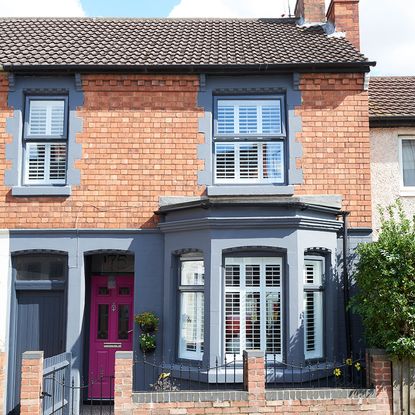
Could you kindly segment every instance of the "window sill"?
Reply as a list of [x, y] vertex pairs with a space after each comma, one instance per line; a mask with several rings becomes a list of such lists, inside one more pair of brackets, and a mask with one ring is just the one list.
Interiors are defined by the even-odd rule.
[[239, 185], [213, 185], [207, 187], [207, 196], [247, 196], [254, 195], [256, 196], [267, 195], [292, 196], [294, 193], [294, 186], [290, 185], [286, 186], [282, 185]]
[[19, 196], [23, 197], [32, 196], [63, 196], [63, 197], [71, 195], [71, 186], [13, 186], [12, 189], [12, 196]]
[[404, 197], [408, 196], [412, 197], [415, 196], [415, 188], [413, 187], [409, 187], [407, 188], [401, 188], [399, 194], [399, 196], [403, 196]]

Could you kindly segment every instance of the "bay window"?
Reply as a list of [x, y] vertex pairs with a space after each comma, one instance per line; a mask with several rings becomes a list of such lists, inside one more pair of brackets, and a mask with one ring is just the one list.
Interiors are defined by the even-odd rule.
[[323, 357], [323, 286], [324, 258], [309, 258], [304, 260], [304, 353], [306, 359], [317, 359]]
[[195, 360], [202, 360], [204, 347], [204, 264], [203, 259], [192, 256], [194, 255], [187, 256], [183, 255], [180, 259], [180, 268], [179, 283], [180, 301], [179, 358]]
[[224, 308], [225, 330], [225, 353], [230, 356], [234, 355], [241, 356], [244, 350], [255, 350], [259, 349], [275, 355], [277, 359], [282, 358], [282, 294], [281, 290], [282, 284], [282, 259], [277, 257], [226, 257], [225, 262], [225, 304]]
[[274, 183], [283, 184], [285, 180], [285, 140], [284, 103], [283, 96], [254, 99], [243, 98], [239, 99], [222, 97], [216, 99], [216, 113], [214, 131], [214, 159], [215, 183], [242, 183], [246, 184], [265, 183]]
[[62, 185], [66, 183], [67, 155], [67, 98], [52, 96], [48, 97], [28, 96], [26, 100], [24, 132], [24, 157], [23, 170], [24, 178], [23, 183], [26, 185]]

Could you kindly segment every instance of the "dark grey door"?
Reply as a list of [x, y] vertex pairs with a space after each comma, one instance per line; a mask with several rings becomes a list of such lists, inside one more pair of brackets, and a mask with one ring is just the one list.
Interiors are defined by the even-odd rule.
[[45, 358], [59, 354], [65, 351], [66, 316], [65, 313], [66, 308], [65, 304], [64, 291], [36, 291], [17, 290], [17, 325], [16, 329], [17, 335], [15, 375], [16, 382], [15, 401], [16, 405], [20, 400], [21, 362], [22, 353], [26, 351], [44, 351]]

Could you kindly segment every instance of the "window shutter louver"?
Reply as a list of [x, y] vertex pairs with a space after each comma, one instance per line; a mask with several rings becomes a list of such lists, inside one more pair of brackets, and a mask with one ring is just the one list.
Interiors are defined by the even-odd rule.
[[230, 355], [234, 353], [240, 355], [243, 350], [259, 349], [276, 355], [278, 359], [282, 358], [282, 351], [281, 278], [282, 266], [280, 258], [246, 258], [225, 258], [225, 346], [226, 354]]
[[26, 148], [27, 156], [27, 161], [26, 166], [27, 170], [26, 173], [27, 181], [43, 181], [45, 178], [46, 146], [45, 144], [35, 144], [29, 143]]
[[65, 118], [64, 114], [65, 104], [65, 100], [40, 100], [30, 99], [28, 135], [30, 137], [44, 137], [63, 138], [64, 134], [64, 122]]
[[216, 144], [216, 177], [220, 179], [235, 179], [235, 145], [231, 144]]
[[323, 316], [322, 297], [323, 293], [320, 289], [322, 282], [322, 278], [323, 262], [320, 260], [306, 260], [304, 266], [304, 286], [306, 290], [304, 293], [304, 351], [306, 359], [317, 358], [322, 357], [323, 349]]

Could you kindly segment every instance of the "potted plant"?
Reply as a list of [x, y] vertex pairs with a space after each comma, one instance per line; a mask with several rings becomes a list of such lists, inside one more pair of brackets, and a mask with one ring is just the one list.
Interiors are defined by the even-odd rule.
[[139, 337], [139, 341], [140, 349], [141, 349], [143, 353], [147, 353], [152, 352], [155, 350], [156, 346], [156, 340], [154, 335], [152, 334], [146, 333], [142, 333]]
[[135, 315], [135, 320], [138, 325], [143, 332], [144, 333], [152, 333], [158, 330], [159, 319], [154, 313], [150, 312], [144, 312], [139, 314]]

